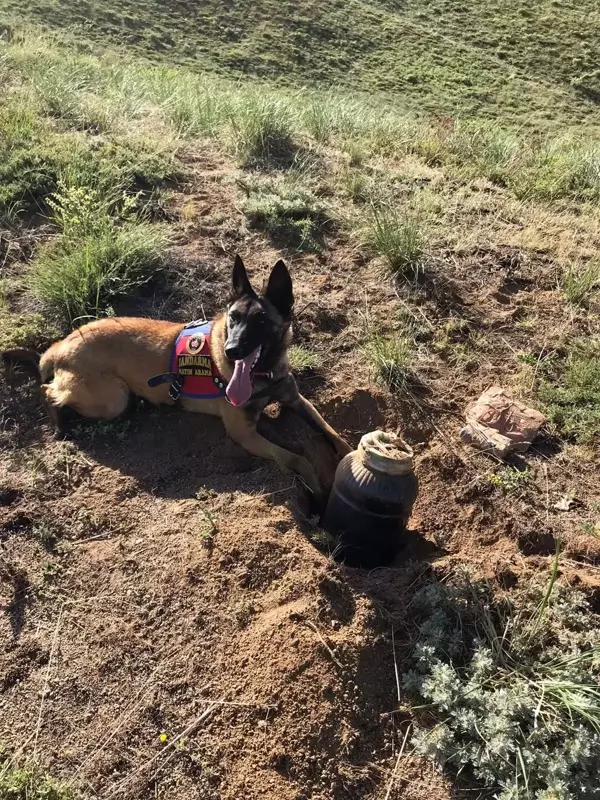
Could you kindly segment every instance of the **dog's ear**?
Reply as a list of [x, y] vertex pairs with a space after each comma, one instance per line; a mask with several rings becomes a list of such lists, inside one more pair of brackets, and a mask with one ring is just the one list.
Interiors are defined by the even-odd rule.
[[238, 253], [235, 258], [232, 276], [232, 298], [234, 299], [246, 295], [256, 297], [256, 294], [253, 289], [248, 278], [244, 264]]
[[265, 297], [269, 300], [281, 315], [286, 319], [291, 317], [291, 313], [294, 301], [291, 276], [284, 262], [280, 259], [275, 265], [270, 275], [265, 293]]

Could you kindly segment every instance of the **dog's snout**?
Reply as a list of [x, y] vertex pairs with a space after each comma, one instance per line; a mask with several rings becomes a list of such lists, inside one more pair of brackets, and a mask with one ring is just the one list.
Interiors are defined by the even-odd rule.
[[225, 354], [228, 359], [233, 360], [237, 360], [242, 358], [243, 356], [242, 348], [236, 343], [225, 343]]

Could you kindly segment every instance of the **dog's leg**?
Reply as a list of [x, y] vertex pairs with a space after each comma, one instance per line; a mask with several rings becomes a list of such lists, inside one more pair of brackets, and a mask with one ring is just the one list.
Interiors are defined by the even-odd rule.
[[254, 423], [250, 421], [243, 411], [228, 406], [224, 408], [222, 418], [227, 432], [230, 437], [250, 454], [274, 461], [279, 465], [287, 468], [298, 474], [317, 498], [321, 498], [321, 488], [315, 475], [315, 471], [308, 460], [269, 441], [258, 433]]
[[343, 457], [353, 450], [322, 417], [313, 405], [305, 398], [299, 394], [295, 399], [285, 403], [315, 429], [323, 434], [333, 446], [340, 457]]

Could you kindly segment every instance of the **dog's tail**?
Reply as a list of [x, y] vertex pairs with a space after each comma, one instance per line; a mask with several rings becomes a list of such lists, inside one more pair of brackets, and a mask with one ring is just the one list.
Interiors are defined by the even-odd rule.
[[39, 365], [40, 361], [40, 354], [33, 349], [25, 348], [15, 348], [2, 351], [2, 360], [7, 367], [20, 365], [24, 366], [28, 372], [41, 381], [41, 377]]

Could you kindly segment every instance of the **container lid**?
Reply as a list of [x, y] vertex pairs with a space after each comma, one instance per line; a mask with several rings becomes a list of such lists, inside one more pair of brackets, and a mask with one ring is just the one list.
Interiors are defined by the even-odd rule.
[[379, 430], [363, 435], [358, 446], [358, 456], [366, 467], [390, 475], [404, 475], [413, 471], [413, 449], [395, 434]]

